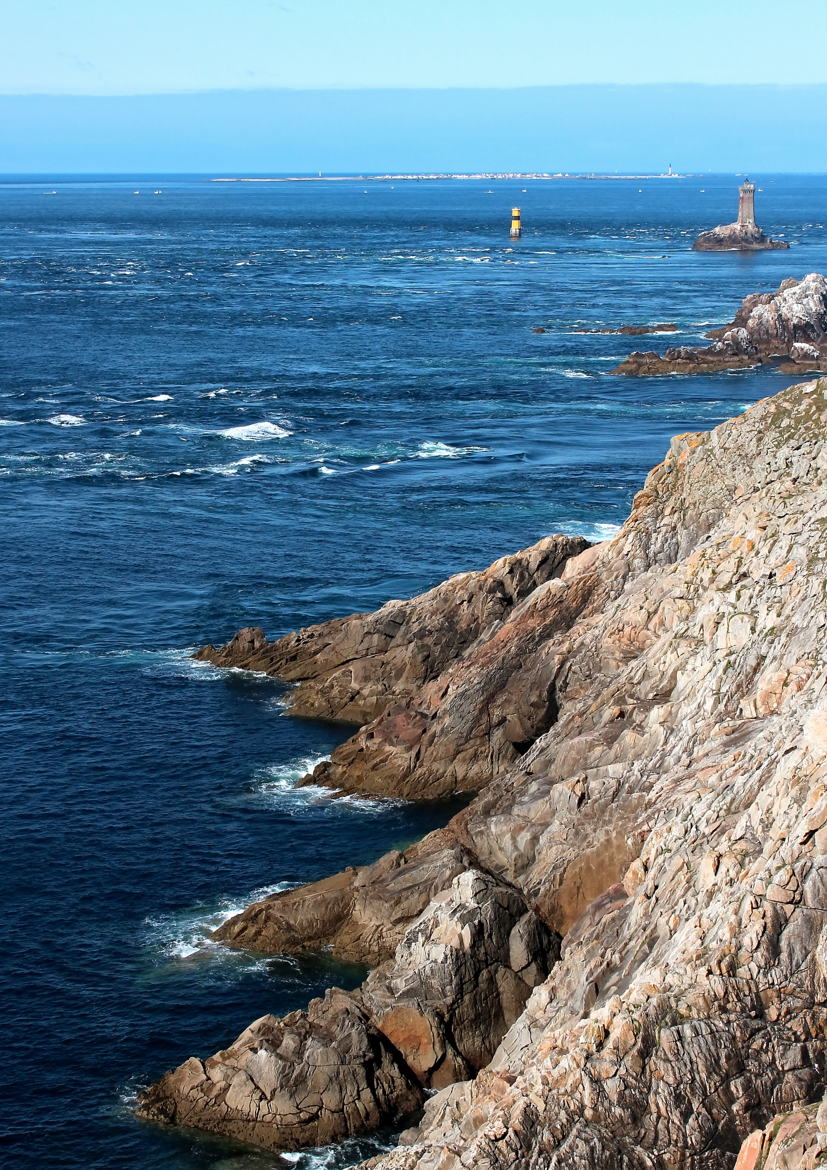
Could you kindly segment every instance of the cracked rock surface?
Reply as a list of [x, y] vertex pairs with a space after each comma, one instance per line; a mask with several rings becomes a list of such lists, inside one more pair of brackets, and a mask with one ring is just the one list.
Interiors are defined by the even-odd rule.
[[[810, 1119], [827, 1083], [827, 411], [826, 380], [795, 386], [707, 433], [676, 436], [665, 461], [651, 472], [618, 536], [572, 555], [559, 573], [538, 584], [439, 673], [389, 706], [351, 740], [330, 777], [343, 787], [393, 792], [447, 773], [446, 792], [473, 785], [479, 795], [445, 827], [403, 852], [255, 904], [221, 929], [225, 941], [266, 951], [319, 945], [379, 964], [356, 993], [336, 992], [281, 1021], [259, 1021], [230, 1048], [205, 1062], [190, 1060], [147, 1090], [143, 1114], [202, 1127], [277, 1149], [365, 1131], [415, 1108], [431, 1089], [422, 1118], [394, 1150], [371, 1163], [380, 1170], [732, 1170], [744, 1142], [783, 1114]], [[334, 1106], [304, 1117], [318, 1030]], [[261, 1025], [279, 1039], [258, 1082], [249, 1071]], [[792, 1170], [792, 1162], [776, 1161], [765, 1170]]]

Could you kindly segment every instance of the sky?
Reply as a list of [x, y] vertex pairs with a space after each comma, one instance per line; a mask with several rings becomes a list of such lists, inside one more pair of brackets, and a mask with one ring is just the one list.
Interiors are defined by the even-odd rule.
[[278, 88], [321, 89], [549, 86], [576, 83], [809, 83], [826, 81], [827, 5], [821, 0], [695, 0], [682, 5], [670, 0], [587, 0], [320, 0], [4, 0], [0, 46], [0, 94], [150, 94], [222, 89]]
[[827, 5], [821, 0], [694, 0], [682, 6], [668, 0], [564, 0], [144, 0], [3, 0], [0, 45], [0, 172], [201, 172], [234, 173], [436, 171], [661, 171], [670, 162], [682, 171], [824, 171], [827, 133]]

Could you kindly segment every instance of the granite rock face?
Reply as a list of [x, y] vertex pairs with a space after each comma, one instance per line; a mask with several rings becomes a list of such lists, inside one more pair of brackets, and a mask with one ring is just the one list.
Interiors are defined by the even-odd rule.
[[827, 1163], [827, 1102], [823, 1102], [775, 1117], [765, 1129], [753, 1132], [743, 1143], [734, 1170], [812, 1170]]
[[421, 1090], [351, 995], [333, 990], [311, 1003], [306, 1011], [293, 1013], [280, 1020], [268, 1015], [254, 1022], [230, 1047], [203, 1061], [193, 1058], [164, 1076], [142, 1095], [138, 1114], [149, 1119], [199, 1129], [270, 1149], [296, 1149], [337, 1140], [366, 1129], [373, 1129], [417, 1108], [422, 1098]]
[[762, 229], [755, 224], [743, 224], [737, 222], [718, 226], [710, 230], [702, 232], [697, 238], [693, 246], [694, 251], [749, 251], [790, 249], [789, 243], [772, 239], [766, 236]]
[[814, 371], [827, 369], [827, 279], [817, 272], [798, 279], [785, 280], [774, 293], [749, 295], [743, 302], [731, 323], [707, 334], [714, 344], [704, 347], [673, 346], [662, 355], [652, 352], [634, 352], [612, 372], [630, 375], [650, 375], [704, 373], [747, 367], [778, 359], [787, 359], [783, 369]]
[[[358, 992], [338, 993], [267, 1027], [274, 1055], [255, 1090], [256, 1024], [229, 1049], [205, 1062], [190, 1060], [148, 1089], [140, 1109], [147, 1116], [195, 1125], [276, 1149], [364, 1131], [412, 1109], [432, 1090], [420, 1122], [372, 1166], [385, 1170], [732, 1170], [747, 1138], [787, 1170], [771, 1122], [778, 1114], [803, 1115], [801, 1143], [827, 1083], [827, 391], [826, 380], [795, 386], [708, 433], [677, 436], [664, 462], [651, 472], [618, 536], [571, 557], [560, 574], [535, 587], [439, 674], [385, 709], [331, 767], [337, 783], [363, 790], [425, 794], [448, 771], [450, 792], [470, 777], [480, 794], [444, 829], [370, 866], [257, 903], [221, 929], [226, 941], [260, 950], [323, 946], [379, 964]], [[323, 1033], [325, 1077], [319, 1107], [315, 1038]]]

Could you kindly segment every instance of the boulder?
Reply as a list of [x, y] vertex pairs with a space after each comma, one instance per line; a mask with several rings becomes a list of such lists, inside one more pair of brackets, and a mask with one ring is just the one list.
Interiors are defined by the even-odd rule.
[[398, 1122], [421, 1105], [424, 1089], [447, 1085], [478, 1070], [490, 1059], [507, 1029], [519, 1016], [533, 988], [544, 979], [559, 956], [559, 940], [538, 920], [518, 892], [475, 870], [466, 870], [455, 877], [405, 930], [393, 957], [377, 968], [357, 993], [331, 991], [304, 1010], [279, 1019], [268, 1015], [255, 1022], [228, 1048], [203, 1061], [193, 1057], [159, 1079], [140, 1096], [137, 1113], [146, 1119], [198, 1128], [269, 1149], [296, 1149], [356, 1136]]

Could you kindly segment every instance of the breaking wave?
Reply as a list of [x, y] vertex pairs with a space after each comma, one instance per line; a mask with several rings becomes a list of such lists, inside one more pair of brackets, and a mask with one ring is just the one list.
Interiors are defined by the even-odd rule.
[[189, 910], [181, 912], [148, 917], [144, 923], [147, 934], [147, 946], [159, 956], [169, 960], [186, 960], [195, 957], [232, 958], [234, 953], [213, 940], [212, 935], [222, 925], [250, 905], [271, 895], [293, 887], [297, 883], [282, 882], [258, 888], [239, 898], [224, 898], [212, 904], [203, 903]]
[[220, 437], [227, 439], [241, 441], [253, 441], [279, 439], [289, 437], [293, 432], [285, 427], [269, 421], [262, 421], [258, 422], [226, 428], [217, 432]]
[[54, 426], [65, 427], [83, 426], [86, 420], [83, 417], [70, 414], [57, 414], [48, 418], [46, 421]]
[[431, 458], [459, 458], [463, 456], [491, 451], [490, 447], [478, 446], [455, 446], [439, 441], [426, 441], [420, 443], [415, 453], [415, 457], [422, 459]]
[[283, 764], [267, 766], [255, 774], [250, 790], [253, 797], [263, 800], [271, 807], [290, 816], [303, 817], [311, 811], [323, 816], [339, 815], [345, 813], [362, 813], [372, 814], [396, 806], [404, 806], [407, 802], [397, 798], [359, 796], [350, 794], [344, 795], [328, 787], [310, 784], [300, 785], [300, 781], [314, 770], [317, 765], [328, 760], [329, 755], [300, 757]]

